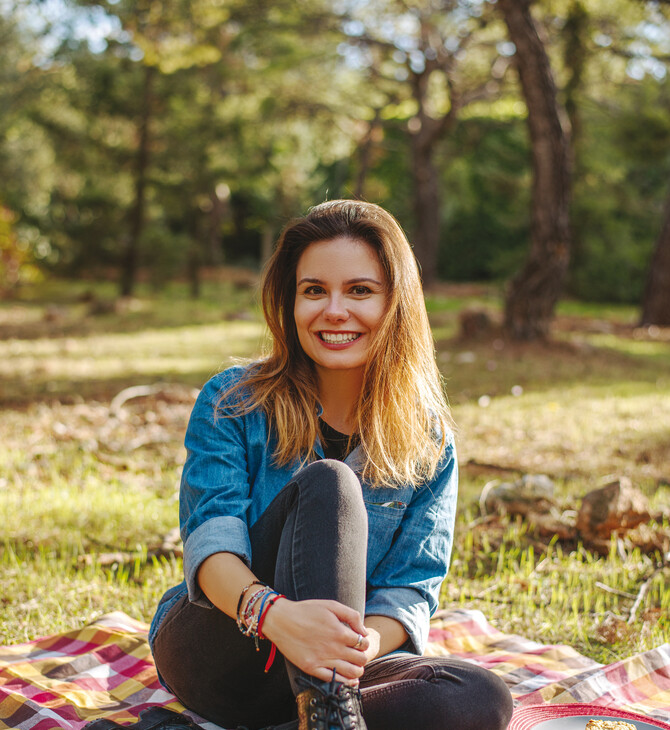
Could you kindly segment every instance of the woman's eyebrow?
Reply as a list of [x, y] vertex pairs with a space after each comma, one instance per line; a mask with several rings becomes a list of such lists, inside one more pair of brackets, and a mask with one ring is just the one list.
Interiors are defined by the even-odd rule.
[[362, 283], [367, 282], [376, 284], [382, 287], [383, 283], [371, 277], [360, 277], [352, 279], [346, 281], [345, 284], [351, 284]]
[[[375, 284], [379, 286], [383, 286], [382, 282], [379, 281], [371, 277], [358, 277], [356, 278], [350, 279], [344, 282], [345, 285], [349, 285], [354, 284], [367, 282]], [[298, 286], [304, 283], [324, 284], [325, 282], [317, 278], [307, 277], [302, 277], [297, 283]]]

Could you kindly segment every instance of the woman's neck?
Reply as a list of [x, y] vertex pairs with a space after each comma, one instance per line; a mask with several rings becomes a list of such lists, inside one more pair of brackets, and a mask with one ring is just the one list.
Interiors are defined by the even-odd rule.
[[321, 370], [319, 374], [319, 398], [323, 410], [322, 417], [325, 422], [340, 433], [351, 434], [355, 426], [353, 417], [354, 407], [358, 399], [362, 385], [362, 371], [342, 370]]

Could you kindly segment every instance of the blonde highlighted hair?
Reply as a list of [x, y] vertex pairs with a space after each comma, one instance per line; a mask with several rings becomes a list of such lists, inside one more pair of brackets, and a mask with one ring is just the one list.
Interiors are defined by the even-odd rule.
[[262, 306], [271, 337], [271, 349], [267, 356], [248, 368], [241, 381], [220, 398], [236, 404], [235, 412], [246, 412], [261, 407], [267, 414], [277, 441], [274, 457], [277, 463], [285, 465], [297, 459], [305, 461], [315, 458], [314, 445], [319, 432], [317, 379], [314, 366], [300, 345], [293, 315], [296, 292], [296, 269], [301, 255], [310, 244], [342, 237], [367, 243], [376, 252], [385, 276], [387, 310], [370, 348], [361, 390], [353, 415], [364, 457], [361, 477], [374, 486], [420, 485], [433, 476], [439, 462], [451, 421], [438, 369], [417, 264], [407, 239], [394, 217], [377, 205], [353, 200], [334, 200], [313, 207], [306, 216], [291, 223], [282, 232], [275, 251], [265, 269], [262, 282]]

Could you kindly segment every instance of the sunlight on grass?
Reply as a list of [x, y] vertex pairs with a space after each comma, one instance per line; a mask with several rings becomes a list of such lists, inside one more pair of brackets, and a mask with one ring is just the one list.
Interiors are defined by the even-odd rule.
[[587, 341], [592, 345], [631, 355], [637, 357], [642, 356], [657, 359], [666, 363], [670, 368], [670, 347], [668, 342], [664, 341], [645, 340], [637, 339], [624, 339], [611, 334], [590, 334]]
[[149, 621], [160, 597], [167, 588], [181, 580], [182, 570], [181, 560], [158, 559], [143, 565], [140, 553], [131, 565], [121, 564], [102, 566], [95, 562], [82, 560], [84, 552], [75, 545], [59, 552], [41, 548], [35, 549], [7, 544], [0, 548], [0, 573], [2, 577], [4, 595], [8, 597], [0, 611], [0, 643], [6, 644], [22, 642], [47, 635], [80, 628], [105, 613], [121, 610], [138, 620]]
[[670, 388], [646, 387], [639, 385], [625, 387], [625, 396], [608, 387], [581, 386], [492, 399], [484, 408], [476, 402], [458, 405], [455, 409], [459, 453], [462, 461], [474, 460], [531, 473], [547, 473], [560, 478], [589, 477], [594, 484], [608, 474], [624, 474], [639, 482], [667, 479], [670, 467]]
[[144, 331], [140, 334], [99, 334], [87, 337], [0, 341], [0, 399], [27, 399], [31, 393], [49, 393], [55, 397], [72, 392], [72, 382], [77, 381], [85, 390], [88, 382], [119, 381], [119, 391], [124, 383], [143, 382], [186, 376], [190, 381], [199, 380], [201, 385], [206, 378], [222, 368], [233, 357], [245, 357], [260, 350], [264, 336], [264, 328], [259, 321], [246, 321]]

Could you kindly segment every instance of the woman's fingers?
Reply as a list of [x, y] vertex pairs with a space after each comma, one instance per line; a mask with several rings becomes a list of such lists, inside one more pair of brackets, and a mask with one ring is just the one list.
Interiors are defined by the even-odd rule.
[[326, 661], [324, 665], [315, 668], [314, 671], [310, 672], [313, 676], [317, 676], [324, 681], [332, 678], [334, 668], [336, 672], [336, 680], [343, 682], [353, 686], [357, 686], [359, 678], [363, 675], [364, 667], [356, 662], [352, 662], [345, 660], [335, 659], [331, 661]]
[[363, 622], [363, 619], [358, 611], [336, 601], [326, 601], [332, 611], [342, 623], [347, 624], [356, 634], [360, 633], [363, 637], [367, 636], [368, 631]]
[[[333, 667], [340, 680], [354, 685], [363, 672], [363, 668], [368, 660], [365, 649], [368, 645], [367, 632], [357, 612], [335, 601], [318, 600], [292, 601], [287, 599], [278, 602], [271, 608], [263, 625], [263, 633], [276, 643], [277, 647], [288, 660], [307, 673], [324, 680], [332, 676]], [[359, 649], [354, 648], [360, 637]]]
[[356, 633], [353, 640], [353, 644], [350, 644], [351, 648], [359, 652], [365, 652], [368, 648], [370, 644], [368, 637], [360, 633]]

